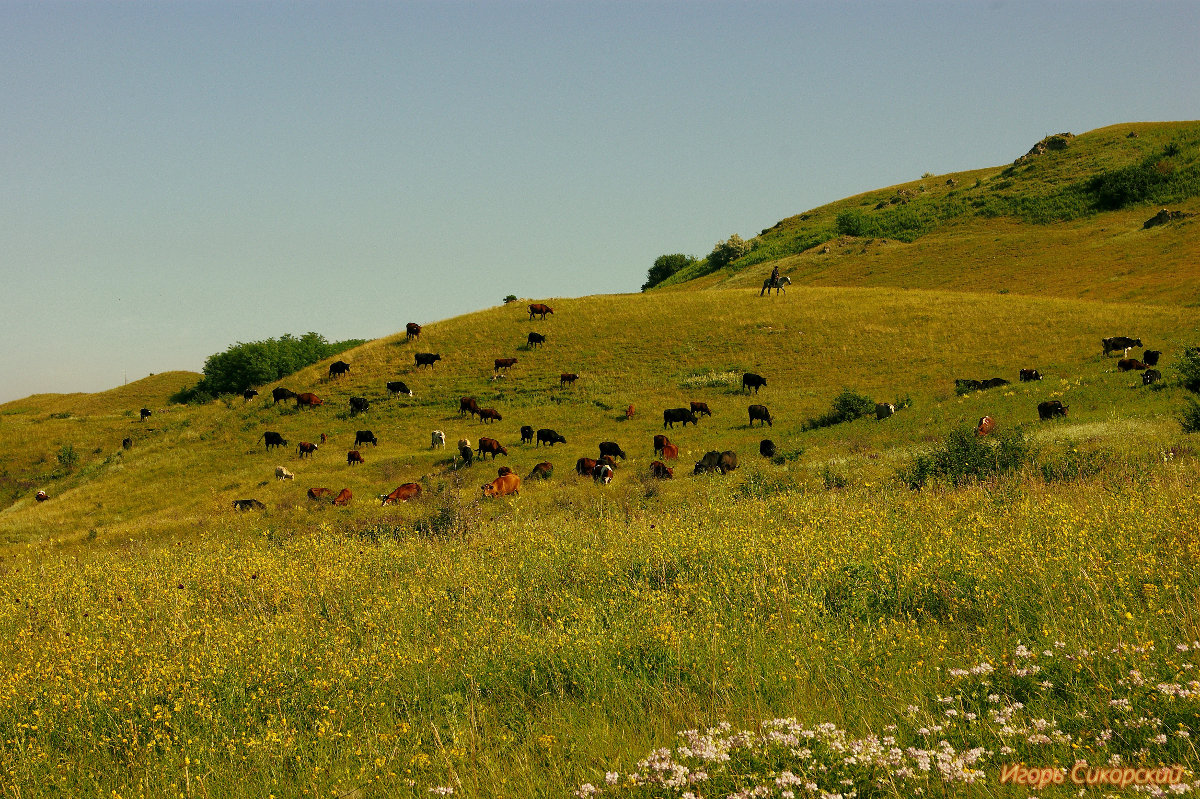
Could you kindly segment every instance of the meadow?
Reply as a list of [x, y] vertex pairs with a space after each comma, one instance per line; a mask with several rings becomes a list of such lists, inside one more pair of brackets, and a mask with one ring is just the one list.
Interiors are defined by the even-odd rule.
[[[7, 796], [564, 796], [891, 795], [1014, 796], [1028, 787], [998, 784], [1006, 763], [1183, 765], [1196, 781], [1198, 584], [1197, 444], [1173, 419], [1186, 394], [1171, 378], [1171, 359], [1197, 341], [1196, 309], [983, 293], [797, 287], [767, 299], [746, 288], [552, 300], [555, 315], [532, 323], [520, 302], [428, 325], [417, 343], [395, 335], [346, 352], [350, 375], [330, 381], [321, 363], [281, 382], [326, 399], [314, 410], [237, 397], [199, 406], [165, 406], [191, 374], [161, 375], [105, 395], [35, 397], [0, 407], [0, 430], [11, 480], [24, 489], [0, 514], [0, 792]], [[1024, 431], [1032, 452], [1021, 469], [961, 489], [938, 481], [915, 493], [897, 475], [907, 463], [984, 414]], [[1163, 352], [1164, 385], [1153, 390], [1100, 353], [1101, 336], [1134, 334]], [[801, 431], [844, 388], [909, 405], [893, 417]], [[663, 409], [707, 400], [715, 415], [667, 432], [682, 450], [673, 481], [647, 475]], [[524, 486], [520, 496], [484, 502], [479, 487], [504, 463], [524, 477], [542, 459], [556, 464], [553, 480]], [[572, 465], [607, 439], [628, 451], [611, 487], [574, 476]], [[453, 441], [490, 434], [509, 447], [509, 457], [455, 469]], [[736, 450], [742, 466], [730, 475], [691, 476], [691, 464], [709, 449]], [[519, 426], [554, 427], [568, 439], [550, 450], [519, 444]], [[303, 497], [308, 486], [352, 487], [354, 504], [338, 509]], [[371, 428], [381, 439], [360, 467], [344, 463], [355, 430]], [[384, 508], [375, 497], [411, 479], [423, 483], [422, 499]], [[1008, 377], [1013, 385], [958, 397], [954, 378]], [[457, 414], [464, 394], [505, 416], [489, 426]], [[1070, 405], [1068, 418], [1039, 424], [1036, 403], [1055, 397]], [[764, 431], [748, 424], [747, 405], [768, 404], [776, 422]], [[757, 397], [739, 391], [743, 370], [768, 377]], [[330, 437], [312, 461], [297, 458], [296, 442]], [[254, 496], [268, 505], [264, 513], [236, 513], [231, 500]], [[384, 381], [404, 379], [416, 396], [386, 398]], [[492, 381], [492, 358], [517, 356], [508, 377]], [[265, 453], [262, 431], [281, 431], [290, 447]], [[346, 401], [356, 394], [373, 400], [367, 415], [351, 416]], [[414, 368], [415, 351], [443, 354], [434, 370]], [[762, 437], [778, 443], [779, 463], [757, 455]], [[1018, 368], [1040, 368], [1043, 382], [1017, 384]], [[523, 349], [528, 330], [548, 335], [542, 349]], [[452, 443], [445, 451], [428, 447], [435, 427]], [[79, 457], [68, 469], [55, 458], [69, 444]], [[274, 480], [277, 463], [297, 473], [296, 482]], [[581, 374], [574, 388], [557, 385], [562, 371]], [[847, 763], [846, 751], [882, 753]]]

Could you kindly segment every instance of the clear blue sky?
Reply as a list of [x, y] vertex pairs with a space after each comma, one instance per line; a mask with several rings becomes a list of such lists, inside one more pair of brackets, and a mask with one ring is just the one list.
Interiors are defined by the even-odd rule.
[[1200, 118], [1200, 3], [1196, 2], [507, 2], [137, 2], [4, 2], [0, 14], [0, 402], [42, 392], [98, 391], [160, 371], [201, 368], [206, 357], [234, 343], [314, 330], [332, 340], [389, 335], [411, 320], [424, 323], [497, 304], [508, 293], [534, 298], [637, 291], [656, 256], [677, 251], [701, 256], [733, 232], [748, 237], [788, 216], [854, 193], [919, 177], [1010, 162], [1045, 135], [1123, 122]]

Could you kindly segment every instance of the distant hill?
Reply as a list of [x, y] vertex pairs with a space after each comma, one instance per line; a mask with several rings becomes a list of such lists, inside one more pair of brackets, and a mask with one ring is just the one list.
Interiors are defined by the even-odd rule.
[[[817, 286], [882, 286], [1001, 292], [1164, 304], [1191, 304], [1200, 299], [1200, 122], [1118, 124], [1077, 136], [1062, 134], [1047, 137], [1010, 165], [934, 176], [853, 196], [780, 221], [753, 239], [753, 251], [715, 272], [706, 258], [667, 279], [654, 288], [727, 288], [759, 285], [775, 265], [795, 282]], [[1180, 213], [1164, 224], [1144, 227], [1163, 207]]]

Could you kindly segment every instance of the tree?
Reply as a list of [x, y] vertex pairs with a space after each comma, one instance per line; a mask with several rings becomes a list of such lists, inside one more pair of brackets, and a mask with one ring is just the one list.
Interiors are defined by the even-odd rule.
[[736, 233], [731, 235], [729, 239], [718, 243], [708, 257], [709, 266], [714, 270], [722, 268], [751, 252], [752, 244], [744, 240]]
[[641, 286], [642, 291], [659, 284], [677, 272], [697, 262], [693, 256], [681, 254], [660, 255], [654, 262], [648, 273], [648, 280]]

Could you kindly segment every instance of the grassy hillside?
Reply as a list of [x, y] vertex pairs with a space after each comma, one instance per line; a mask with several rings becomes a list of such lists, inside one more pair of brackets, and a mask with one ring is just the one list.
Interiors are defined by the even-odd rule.
[[1063, 149], [1045, 151], [1018, 164], [935, 176], [861, 194], [782, 220], [755, 238], [755, 250], [726, 268], [711, 273], [705, 260], [671, 277], [662, 286], [714, 287], [759, 286], [776, 263], [784, 274], [805, 285], [846, 286], [868, 285], [1014, 293], [1186, 305], [1200, 301], [1200, 243], [1195, 231], [1200, 215], [1144, 230], [1142, 224], [1163, 207], [1195, 214], [1200, 211], [1200, 122], [1118, 124], [1071, 138]]

